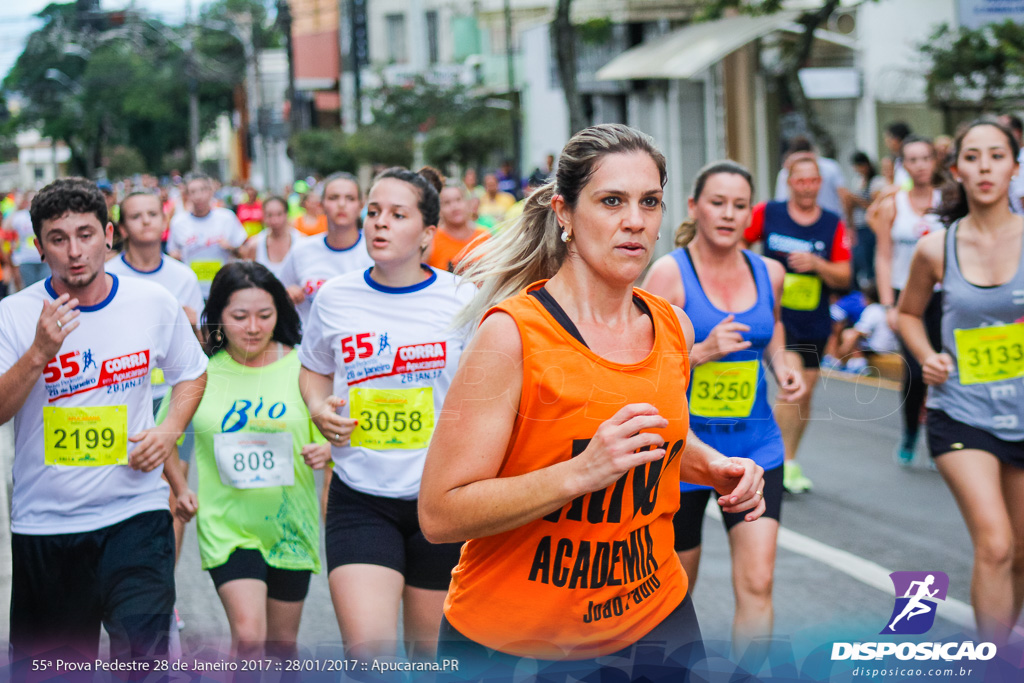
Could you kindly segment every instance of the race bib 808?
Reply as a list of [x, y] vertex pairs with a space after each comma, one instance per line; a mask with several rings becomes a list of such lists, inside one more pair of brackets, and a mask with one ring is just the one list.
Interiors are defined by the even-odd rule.
[[261, 433], [257, 432], [231, 432], [214, 434], [214, 454], [221, 481], [224, 485], [240, 489], [290, 486], [294, 484], [293, 440], [290, 432]]

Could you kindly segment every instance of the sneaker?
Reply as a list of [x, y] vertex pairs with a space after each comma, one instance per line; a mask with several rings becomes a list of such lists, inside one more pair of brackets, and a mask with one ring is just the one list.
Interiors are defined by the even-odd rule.
[[834, 357], [830, 355], [826, 355], [821, 359], [820, 365], [822, 369], [831, 370], [837, 370], [841, 368], [842, 364], [839, 360]]
[[894, 451], [894, 461], [902, 467], [910, 467], [914, 460], [915, 452], [913, 448], [909, 449], [901, 446]]
[[794, 461], [785, 461], [784, 466], [784, 479], [783, 484], [786, 491], [794, 494], [808, 492], [812, 489], [813, 485], [810, 479], [803, 475], [801, 466]]
[[185, 622], [182, 620], [176, 607], [175, 607], [173, 612], [174, 620], [178, 630], [183, 630], [185, 626]]
[[901, 443], [895, 451], [893, 456], [896, 463], [902, 467], [910, 467], [915, 459], [916, 444], [917, 440], [916, 434], [911, 437], [905, 436]]
[[849, 360], [842, 369], [848, 373], [860, 375], [866, 374], [868, 372], [868, 364], [866, 358], [856, 357]]

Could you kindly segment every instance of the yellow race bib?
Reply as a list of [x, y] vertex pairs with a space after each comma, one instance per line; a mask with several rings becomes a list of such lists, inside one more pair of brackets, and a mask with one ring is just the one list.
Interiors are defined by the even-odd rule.
[[221, 262], [217, 261], [192, 261], [191, 267], [200, 282], [212, 282], [215, 276], [222, 266]]
[[960, 385], [983, 383], [1018, 378], [1024, 376], [1024, 323], [1013, 323], [1004, 325], [954, 330]]
[[693, 414], [704, 417], [723, 417], [742, 418], [750, 416], [756, 396], [759, 365], [759, 360], [733, 362], [713, 362], [700, 365], [694, 368], [690, 400], [690, 409]]
[[817, 275], [806, 274], [786, 273], [784, 279], [784, 287], [780, 306], [791, 310], [804, 311], [816, 310], [819, 305], [821, 297], [822, 281]]
[[351, 437], [351, 446], [379, 450], [406, 449], [418, 449], [428, 446], [434, 427], [434, 408], [432, 386], [418, 388], [390, 389], [352, 388], [349, 394], [350, 416], [359, 421]]
[[77, 407], [43, 407], [44, 433], [44, 461], [46, 465], [89, 466], [128, 465], [127, 444], [127, 405], [113, 406]]

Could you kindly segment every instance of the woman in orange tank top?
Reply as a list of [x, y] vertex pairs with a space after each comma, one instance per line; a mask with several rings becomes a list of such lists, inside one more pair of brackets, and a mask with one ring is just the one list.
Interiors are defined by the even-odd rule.
[[716, 488], [723, 509], [755, 520], [764, 511], [761, 468], [746, 458], [727, 458], [703, 444], [690, 432], [686, 398], [693, 327], [681, 310], [633, 286], [649, 262], [661, 221], [666, 162], [649, 137], [623, 125], [600, 125], [575, 134], [561, 154], [556, 180], [532, 194], [520, 219], [482, 247], [466, 275], [482, 289], [463, 320], [483, 319], [450, 388], [428, 453], [419, 500], [420, 527], [431, 542], [466, 541], [448, 592], [438, 657], [459, 659], [459, 676], [473, 680], [536, 667], [547, 680], [582, 676], [597, 667], [619, 667], [631, 676], [655, 678], [703, 659], [703, 650], [685, 575], [673, 550], [673, 521], [680, 479]]

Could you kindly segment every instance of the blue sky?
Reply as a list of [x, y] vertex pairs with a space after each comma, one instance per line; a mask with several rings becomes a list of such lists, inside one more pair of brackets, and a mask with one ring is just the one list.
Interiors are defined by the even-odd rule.
[[[33, 16], [54, 0], [20, 0], [16, 2], [8, 2], [0, 3], [0, 79], [6, 75], [22, 51], [28, 36], [41, 25], [39, 21]], [[131, 2], [124, 0], [101, 0], [101, 7], [106, 10], [126, 8], [130, 5], [160, 16], [170, 22], [181, 22], [185, 17], [188, 0], [135, 0]], [[196, 13], [205, 0], [192, 0], [192, 13]]]

